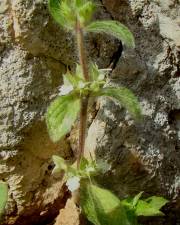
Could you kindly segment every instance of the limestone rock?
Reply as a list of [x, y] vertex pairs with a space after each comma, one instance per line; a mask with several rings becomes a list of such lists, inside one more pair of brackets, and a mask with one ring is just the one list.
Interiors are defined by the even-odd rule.
[[60, 212], [57, 218], [56, 219], [56, 223], [53, 225], [80, 225], [80, 221], [79, 216], [80, 218], [80, 212], [76, 205], [75, 204], [72, 199], [69, 199], [66, 204], [66, 207], [64, 209], [60, 210]]
[[[180, 86], [179, 67], [180, 63], [179, 44], [179, 26], [177, 22], [178, 18], [179, 5], [172, 1], [167, 8], [166, 15], [163, 8], [165, 4], [159, 4], [154, 1], [132, 1], [120, 0], [116, 1], [106, 0], [102, 0], [105, 6], [114, 18], [123, 21], [133, 32], [135, 36], [136, 46], [135, 51], [124, 49], [123, 53], [111, 75], [111, 82], [113, 86], [122, 85], [128, 87], [138, 96], [141, 106], [144, 119], [141, 123], [133, 121], [127, 112], [108, 99], [102, 99], [100, 108], [95, 119], [89, 129], [87, 140], [87, 151], [95, 152], [96, 156], [109, 162], [112, 166], [112, 173], [100, 179], [101, 182], [113, 190], [122, 197], [144, 191], [148, 195], [152, 194], [163, 195], [168, 198], [179, 201], [180, 189], [180, 165], [179, 161], [180, 157], [179, 145], [180, 141], [179, 136], [179, 118]], [[174, 14], [169, 13], [172, 9]]]
[[[62, 187], [62, 181], [52, 177], [51, 173], [53, 166], [51, 157], [54, 153], [62, 156], [67, 159], [71, 159], [74, 157], [68, 140], [62, 140], [57, 144], [52, 143], [47, 132], [44, 117], [47, 108], [50, 102], [57, 94], [58, 88], [62, 81], [62, 75], [70, 65], [72, 69], [77, 59], [77, 54], [75, 50], [75, 39], [71, 34], [66, 32], [55, 23], [49, 14], [47, 7], [47, 1], [37, 0], [14, 0], [6, 1], [0, 1], [0, 76], [1, 80], [0, 89], [0, 99], [1, 103], [0, 110], [0, 179], [7, 181], [9, 188], [9, 198], [5, 223], [10, 224], [31, 224], [51, 220], [57, 215], [59, 210], [65, 203], [67, 196]], [[119, 44], [116, 40], [102, 37], [101, 35], [92, 36], [86, 40], [88, 48], [101, 67], [106, 67], [111, 63], [111, 59]], [[102, 8], [97, 16], [106, 17], [110, 17]]]
[[[154, 1], [142, 0], [102, 0], [103, 6], [96, 14], [96, 18], [112, 18], [117, 19], [128, 26], [135, 36], [136, 44], [135, 50], [130, 50], [123, 46], [123, 54], [120, 43], [112, 38], [102, 35], [92, 35], [85, 40], [89, 54], [98, 64], [101, 68], [106, 67], [113, 63], [114, 67], [109, 79], [113, 85], [124, 85], [128, 87], [138, 96], [144, 117], [143, 123], [134, 122], [125, 110], [108, 100], [102, 99], [99, 110], [97, 109], [92, 117], [87, 139], [87, 150], [91, 150], [99, 157], [110, 162], [112, 166], [111, 174], [99, 179], [104, 185], [109, 187], [122, 197], [144, 190], [147, 195], [159, 194], [176, 201], [179, 197], [180, 183], [179, 119], [180, 101], [180, 74], [179, 67], [180, 63], [179, 44], [179, 6], [178, 1], [168, 0]], [[56, 144], [52, 143], [47, 133], [44, 118], [44, 114], [49, 103], [56, 96], [58, 87], [62, 81], [61, 75], [69, 65], [72, 69], [77, 56], [74, 37], [60, 28], [52, 19], [48, 12], [47, 1], [39, 0], [2, 0], [0, 4], [0, 92], [1, 109], [0, 114], [0, 179], [6, 180], [9, 185], [9, 200], [7, 208], [7, 224], [30, 224], [50, 221], [64, 205], [68, 196], [62, 186], [62, 181], [51, 177], [52, 163], [51, 158], [53, 154], [58, 154], [68, 159], [73, 157], [72, 148], [76, 148], [73, 142], [70, 146], [71, 137]]]

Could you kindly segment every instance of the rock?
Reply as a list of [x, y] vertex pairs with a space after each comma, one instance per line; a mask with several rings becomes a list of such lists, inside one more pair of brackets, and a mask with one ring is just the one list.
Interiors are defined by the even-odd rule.
[[[96, 109], [89, 123], [90, 127], [87, 139], [87, 149], [112, 164], [112, 170], [110, 175], [106, 175], [99, 181], [122, 197], [135, 194], [144, 189], [146, 195], [162, 195], [174, 201], [176, 206], [179, 196], [180, 185], [179, 120], [180, 85], [179, 72], [180, 57], [179, 52], [179, 23], [178, 18], [179, 6], [178, 1], [167, 0], [158, 1], [136, 0], [132, 1], [122, 0], [103, 0], [103, 7], [96, 14], [95, 18], [115, 18], [128, 26], [135, 36], [136, 44], [135, 50], [130, 50], [123, 46], [123, 51], [120, 43], [112, 38], [104, 35], [91, 35], [85, 39], [89, 55], [96, 61], [101, 68], [107, 67], [113, 63], [115, 67], [110, 75], [109, 79], [114, 86], [123, 85], [128, 87], [138, 96], [144, 117], [143, 122], [139, 123], [135, 122], [124, 109], [107, 99], [100, 99], [100, 109]], [[62, 81], [62, 75], [68, 67], [74, 68], [74, 60], [77, 60], [77, 54], [75, 50], [75, 38], [60, 28], [49, 15], [47, 7], [47, 1], [39, 0], [6, 0], [0, 2], [0, 76], [1, 80], [0, 93], [1, 108], [0, 113], [0, 178], [8, 182], [9, 186], [9, 198], [5, 224], [19, 224], [50, 223], [56, 216], [60, 208], [64, 207], [68, 194], [62, 186], [62, 181], [51, 176], [52, 164], [51, 158], [54, 153], [69, 159], [74, 158], [73, 151], [78, 146], [73, 143], [77, 138], [77, 130], [71, 132], [72, 136], [54, 145], [49, 138], [44, 120], [44, 115], [51, 100], [57, 95], [58, 87]]]
[[[75, 42], [74, 37], [60, 28], [53, 20], [49, 14], [47, 7], [47, 1], [37, 0], [15, 0], [11, 1], [0, 1], [0, 24], [0, 76], [1, 80], [0, 89], [0, 99], [1, 103], [0, 118], [0, 178], [6, 181], [9, 186], [9, 198], [6, 212], [5, 224], [29, 224], [45, 222], [53, 220], [58, 213], [59, 209], [63, 207], [66, 201], [67, 195], [62, 187], [63, 182], [51, 176], [51, 172], [53, 168], [52, 155], [57, 154], [71, 161], [74, 156], [68, 139], [63, 140], [55, 144], [51, 141], [47, 132], [44, 117], [47, 108], [51, 101], [57, 94], [59, 85], [62, 83], [62, 75], [70, 65], [73, 69], [75, 60], [77, 61], [77, 54], [75, 50]], [[91, 38], [87, 38], [87, 44], [88, 48], [101, 67], [106, 67], [111, 63], [111, 59], [119, 44], [116, 40], [102, 37], [102, 35], [91, 35]], [[102, 9], [98, 16], [105, 17], [110, 16]]]
[[[118, 1], [104, 0], [103, 3], [113, 17], [122, 21], [132, 30], [135, 36], [136, 46], [135, 51], [124, 49], [123, 53], [111, 75], [111, 84], [115, 86], [122, 85], [128, 87], [138, 96], [142, 110], [143, 118], [142, 123], [134, 121], [127, 112], [116, 104], [109, 100], [104, 98], [101, 101], [101, 105], [96, 117], [89, 129], [86, 144], [87, 154], [90, 150], [98, 158], [102, 158], [110, 163], [112, 168], [111, 173], [99, 178], [99, 182], [108, 188], [114, 191], [121, 197], [132, 196], [142, 191], [147, 195], [160, 195], [170, 199], [178, 205], [180, 192], [180, 165], [179, 161], [180, 157], [179, 145], [180, 141], [179, 136], [179, 116], [180, 88], [179, 66], [180, 60], [178, 39], [179, 31], [177, 21], [177, 14], [170, 15], [170, 8], [175, 12], [179, 11], [179, 5], [173, 3], [168, 8], [165, 16], [163, 7], [152, 1]], [[175, 207], [177, 211], [173, 217], [177, 217], [179, 209]], [[175, 220], [167, 218], [165, 219], [171, 223]], [[179, 220], [175, 218], [177, 225]]]
[[64, 209], [60, 210], [60, 213], [56, 219], [56, 221], [54, 225], [79, 225], [80, 223], [80, 212], [79, 210], [72, 199], [69, 199], [66, 204], [66, 207]]

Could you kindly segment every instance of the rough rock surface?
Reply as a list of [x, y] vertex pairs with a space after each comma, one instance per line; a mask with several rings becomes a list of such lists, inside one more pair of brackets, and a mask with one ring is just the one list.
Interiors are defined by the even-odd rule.
[[[146, 1], [141, 0], [133, 1], [119, 0], [115, 1], [107, 0], [103, 0], [103, 4], [110, 13], [114, 19], [118, 19], [128, 25], [135, 35], [136, 45], [135, 50], [124, 50], [123, 53], [111, 75], [111, 81], [112, 85], [123, 85], [130, 88], [139, 98], [142, 109], [143, 117], [143, 121], [138, 123], [133, 121], [125, 110], [120, 108], [111, 101], [103, 99], [99, 110], [95, 119], [90, 127], [87, 140], [87, 151], [96, 152], [97, 157], [103, 158], [111, 164], [112, 168], [111, 174], [104, 177], [100, 178], [101, 182], [121, 196], [132, 195], [144, 190], [147, 195], [157, 194], [179, 202], [180, 198], [180, 128], [179, 124], [180, 106], [180, 72], [179, 68], [180, 64], [180, 26], [179, 22], [180, 8], [179, 1]], [[174, 215], [173, 222], [178, 223], [175, 216]], [[180, 210], [178, 203], [176, 211]]]
[[[103, 158], [112, 164], [112, 173], [99, 180], [121, 196], [136, 193], [143, 189], [147, 194], [160, 194], [177, 201], [180, 194], [180, 75], [179, 67], [180, 63], [180, 23], [178, 15], [180, 14], [179, 0], [162, 0], [158, 1], [138, 0], [101, 0], [104, 6], [96, 16], [117, 19], [129, 27], [135, 35], [136, 43], [135, 50], [124, 49], [122, 56], [120, 43], [111, 38], [100, 35], [91, 36], [87, 41], [87, 46], [91, 56], [96, 60], [101, 67], [106, 67], [114, 62], [114, 69], [110, 75], [110, 79], [113, 85], [125, 85], [134, 91], [139, 98], [144, 116], [143, 122], [139, 123], [133, 121], [125, 110], [121, 109], [115, 104], [108, 100], [102, 99], [100, 107], [88, 133], [87, 142], [87, 149], [96, 152], [97, 156]], [[61, 182], [50, 175], [52, 167], [51, 154], [59, 154], [68, 159], [72, 157], [72, 151], [69, 140], [63, 140], [57, 144], [53, 144], [49, 139], [43, 117], [50, 100], [54, 97], [61, 82], [61, 74], [69, 67], [73, 67], [73, 61], [77, 59], [73, 36], [60, 29], [48, 14], [47, 1], [43, 0], [0, 0], [0, 99], [1, 103], [0, 118], [0, 179], [6, 180], [9, 185], [9, 198], [7, 214], [9, 224], [29, 224], [38, 224], [58, 213], [59, 208], [63, 206], [66, 196]], [[178, 220], [174, 217], [174, 223], [178, 224]], [[26, 216], [32, 220], [26, 220]]]
[[[75, 59], [77, 61], [74, 39], [72, 35], [62, 30], [52, 19], [49, 14], [47, 7], [47, 1], [39, 0], [0, 0], [0, 77], [1, 81], [0, 88], [0, 99], [1, 103], [0, 110], [0, 180], [5, 180], [9, 185], [9, 199], [7, 208], [6, 223], [11, 224], [25, 224], [46, 223], [58, 214], [59, 210], [63, 205], [68, 195], [63, 189], [61, 180], [51, 177], [52, 166], [52, 162], [51, 158], [53, 154], [58, 154], [68, 159], [73, 157], [72, 151], [68, 140], [63, 140], [54, 145], [49, 138], [44, 120], [44, 115], [50, 100], [54, 98], [62, 81], [62, 75], [68, 66], [73, 68]], [[98, 63], [106, 67], [110, 64], [114, 53], [117, 47], [120, 43], [115, 40], [107, 38], [103, 39], [101, 35], [96, 36], [91, 36], [87, 43], [88, 47], [94, 59], [97, 59]], [[109, 17], [102, 9], [98, 16]]]
[[80, 223], [80, 212], [77, 208], [75, 204], [72, 199], [68, 199], [67, 204], [66, 202], [66, 207], [64, 209], [60, 210], [60, 212], [57, 218], [56, 217], [56, 221], [54, 225], [79, 225]]

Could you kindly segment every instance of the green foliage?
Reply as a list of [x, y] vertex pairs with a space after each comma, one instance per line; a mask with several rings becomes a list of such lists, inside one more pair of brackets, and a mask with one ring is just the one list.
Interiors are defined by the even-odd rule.
[[4, 212], [8, 197], [8, 187], [7, 183], [0, 181], [0, 218], [1, 218]]
[[48, 109], [46, 116], [46, 120], [49, 133], [52, 140], [56, 142], [70, 131], [71, 127], [75, 121], [80, 110], [80, 99], [87, 95], [91, 97], [96, 96], [107, 96], [111, 97], [116, 100], [124, 106], [131, 113], [134, 118], [138, 119], [141, 117], [141, 113], [138, 101], [132, 92], [126, 88], [122, 87], [116, 88], [111, 87], [103, 88], [105, 83], [104, 79], [105, 75], [105, 72], [98, 69], [97, 65], [91, 64], [89, 71], [90, 71], [92, 81], [86, 82], [83, 77], [81, 68], [77, 63], [76, 73], [72, 75], [69, 71], [63, 76], [64, 84], [60, 89], [60, 95], [63, 95], [58, 97], [53, 101]]
[[112, 20], [107, 20], [109, 21], [95, 21], [88, 25], [85, 29], [88, 32], [103, 33], [114, 36], [115, 37], [119, 39], [125, 44], [130, 47], [135, 47], [134, 38], [132, 34], [127, 27], [120, 23], [120, 22]]
[[63, 27], [69, 30], [73, 30], [77, 27], [76, 26], [77, 21], [79, 21], [82, 27], [86, 25], [91, 19], [93, 13], [95, 9], [95, 5], [93, 2], [85, 0], [49, 0], [49, 10], [51, 14], [57, 23]]
[[75, 164], [71, 165], [67, 165], [64, 159], [58, 156], [53, 156], [53, 160], [55, 164], [55, 169], [54, 167], [53, 173], [65, 172], [65, 177], [66, 183], [70, 191], [74, 191], [80, 188], [80, 204], [83, 212], [89, 220], [95, 225], [138, 225], [138, 216], [161, 216], [164, 214], [159, 210], [168, 202], [165, 198], [153, 196], [143, 200], [141, 199], [143, 192], [141, 192], [133, 198], [128, 198], [121, 201], [114, 194], [107, 190], [92, 184], [92, 177], [97, 175], [100, 171], [105, 172], [109, 170], [109, 164], [102, 162], [96, 163], [96, 160], [88, 160], [83, 157], [81, 160], [79, 168], [76, 168]]
[[119, 199], [113, 194], [109, 191], [89, 183], [85, 183], [81, 186], [80, 193], [80, 202], [83, 212], [86, 216], [90, 222], [91, 222], [95, 225], [128, 225], [130, 224], [126, 215], [126, 212], [121, 203]]
[[132, 203], [132, 207], [135, 208], [137, 204], [143, 193], [144, 192], [141, 192], [139, 193], [133, 198]]
[[57, 97], [50, 105], [46, 114], [46, 120], [47, 126], [49, 133], [50, 136], [53, 141], [56, 142], [66, 134], [69, 132], [72, 126], [75, 121], [80, 110], [80, 101], [78, 97], [72, 94], [68, 94], [70, 95], [61, 96]]
[[163, 216], [163, 214], [160, 210], [168, 201], [162, 197], [153, 196], [143, 200], [141, 199], [140, 199], [142, 195], [142, 192], [141, 192], [133, 198], [128, 198], [122, 201], [122, 203], [125, 207], [128, 213], [128, 215], [131, 215], [131, 219], [134, 220], [135, 220], [137, 216]]
[[150, 206], [158, 210], [160, 210], [164, 205], [168, 203], [168, 200], [167, 200], [162, 197], [154, 196], [152, 196], [148, 198], [147, 197], [146, 201]]
[[144, 200], [139, 200], [137, 204], [135, 212], [137, 216], [162, 216], [164, 215], [160, 210], [168, 201], [162, 197], [153, 196], [149, 198]]
[[109, 87], [100, 90], [99, 92], [95, 93], [94, 94], [98, 96], [107, 96], [111, 97], [116, 100], [126, 108], [128, 108], [127, 109], [135, 119], [140, 119], [141, 117], [141, 112], [139, 104], [137, 99], [134, 95], [129, 89], [122, 87], [117, 88]]
[[69, 25], [66, 20], [63, 12], [60, 7], [60, 0], [49, 0], [48, 3], [49, 10], [55, 21], [63, 27], [68, 27]]
[[80, 24], [80, 27], [85, 29], [86, 32], [91, 32], [100, 33], [102, 32], [106, 34], [111, 35], [120, 40], [125, 44], [130, 47], [135, 47], [134, 38], [132, 34], [126, 26], [117, 21], [107, 20], [99, 21], [95, 21], [90, 23], [91, 19], [96, 7], [94, 3], [92, 1], [82, 0], [49, 0], [48, 2], [49, 10], [55, 21], [60, 25], [65, 28], [69, 30], [76, 30], [77, 22], [81, 23]]
[[55, 165], [54, 169], [53, 169], [52, 173], [55, 174], [59, 173], [63, 171], [66, 172], [68, 171], [68, 167], [64, 159], [61, 157], [55, 155], [54, 154], [52, 158]]
[[[95, 5], [92, 1], [84, 0], [48, 0], [48, 4], [51, 15], [59, 25], [68, 30], [75, 31], [79, 48], [79, 52], [81, 65], [77, 64], [75, 73], [68, 71], [63, 77], [64, 84], [61, 86], [59, 96], [52, 102], [47, 111], [46, 116], [46, 120], [47, 126], [51, 139], [56, 142], [70, 131], [71, 127], [76, 119], [80, 110], [80, 104], [84, 98], [88, 102], [89, 97], [106, 96], [111, 98], [119, 103], [128, 110], [135, 119], [141, 119], [141, 110], [137, 99], [131, 91], [123, 87], [105, 87], [105, 77], [107, 70], [100, 70], [96, 64], [87, 65], [83, 43], [83, 36], [84, 32], [105, 33], [119, 39], [125, 44], [130, 47], [135, 47], [134, 37], [127, 27], [116, 21], [98, 21], [90, 22], [95, 9]], [[54, 173], [64, 172], [66, 184], [71, 192], [80, 188], [80, 202], [82, 211], [91, 222], [95, 225], [138, 225], [137, 216], [151, 216], [164, 215], [160, 210], [168, 201], [163, 198], [154, 196], [144, 200], [140, 199], [142, 195], [142, 192], [137, 195], [133, 198], [128, 198], [122, 201], [109, 191], [94, 185], [92, 177], [100, 173], [105, 173], [110, 169], [110, 165], [106, 162], [101, 161], [97, 162], [94, 159], [88, 160], [79, 154], [78, 164], [68, 165], [63, 158], [57, 156], [53, 156], [53, 160], [55, 164]], [[0, 214], [2, 214], [7, 198], [7, 190], [3, 182], [0, 186], [0, 200]], [[87, 116], [81, 116], [81, 122], [87, 122], [82, 120]], [[84, 142], [81, 138], [81, 143]]]
[[97, 174], [98, 173], [100, 169], [99, 168], [94, 160], [88, 160], [83, 157], [82, 157], [79, 168], [76, 167], [76, 164], [71, 165], [67, 165], [67, 164], [63, 158], [55, 155], [53, 157], [53, 161], [55, 165], [54, 169], [53, 170], [53, 174], [59, 173], [63, 171], [65, 172], [65, 179], [67, 180], [68, 178], [75, 177], [84, 178], [86, 179]]
[[97, 65], [98, 64], [91, 63], [90, 66], [90, 71], [89, 69], [90, 77], [92, 82], [95, 81], [103, 81], [105, 80], [105, 76], [108, 71], [108, 69], [102, 70], [99, 69]]

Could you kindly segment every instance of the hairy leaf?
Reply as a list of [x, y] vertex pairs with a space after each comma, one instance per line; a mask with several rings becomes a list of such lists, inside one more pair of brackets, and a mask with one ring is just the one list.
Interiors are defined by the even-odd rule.
[[130, 47], [133, 47], [134, 49], [135, 45], [134, 38], [132, 34], [126, 26], [117, 21], [109, 20], [105, 20], [101, 21], [95, 21], [91, 23], [87, 26], [86, 27], [86, 31], [89, 32], [101, 33], [102, 32], [107, 34], [110, 35], [114, 36], [114, 37], [119, 39], [125, 44]]
[[7, 183], [0, 181], [0, 217], [3, 215], [7, 201], [8, 197], [8, 187]]
[[80, 20], [83, 25], [90, 21], [92, 16], [95, 9], [95, 4], [93, 3], [94, 2], [89, 1], [85, 2], [80, 8], [79, 6], [79, 18]]
[[147, 203], [147, 202], [143, 200], [139, 200], [137, 204], [135, 212], [137, 216], [162, 216], [164, 215], [159, 209], [155, 208], [151, 205]]
[[97, 96], [108, 96], [113, 98], [118, 101], [118, 102], [122, 104], [123, 107], [127, 108], [127, 109], [132, 116], [137, 119], [140, 119], [141, 117], [141, 112], [139, 104], [137, 99], [135, 96], [129, 89], [122, 87], [116, 88], [111, 87], [107, 88], [104, 88], [99, 91], [100, 92], [94, 93]]
[[70, 30], [75, 29], [76, 23], [78, 19], [82, 27], [89, 22], [91, 18], [95, 8], [95, 4], [93, 2], [89, 1], [66, 0], [65, 0], [49, 0], [49, 10], [51, 14], [57, 23], [66, 28]]
[[166, 198], [156, 196], [152, 196], [152, 197], [147, 198], [145, 201], [154, 208], [158, 209], [157, 210], [161, 209], [164, 205], [168, 203], [168, 200], [164, 199]]
[[[165, 199], [161, 197], [152, 196], [144, 200], [140, 200], [141, 197], [143, 192], [141, 192], [133, 198], [128, 198], [123, 200], [122, 203], [126, 209], [128, 217], [130, 220], [133, 219], [138, 216], [163, 216], [163, 214], [160, 210], [168, 201]], [[135, 224], [134, 222], [133, 224]]]
[[54, 174], [61, 172], [62, 170], [66, 172], [67, 170], [67, 166], [65, 160], [61, 157], [54, 155], [53, 154], [52, 158], [55, 165], [55, 166], [52, 172]]
[[121, 204], [120, 200], [113, 194], [109, 191], [107, 190], [91, 184], [87, 184], [82, 185], [80, 191], [80, 202], [83, 212], [86, 216], [90, 222], [91, 222], [95, 225], [130, 225], [130, 224], [127, 218], [125, 210]]
[[82, 157], [80, 163], [79, 169], [81, 170], [85, 170], [88, 165], [89, 165], [89, 161], [84, 157]]
[[61, 0], [48, 0], [48, 7], [51, 14], [55, 21], [59, 24], [64, 27], [66, 25], [66, 21], [60, 7]]
[[54, 170], [53, 168], [52, 174], [54, 174], [54, 175], [59, 173], [64, 172], [65, 177], [64, 177], [66, 180], [70, 178], [74, 177], [78, 175], [78, 171], [76, 167], [74, 166], [76, 165], [68, 165], [65, 160], [62, 157], [55, 155], [54, 154], [52, 158], [55, 165]]
[[137, 204], [143, 193], [144, 192], [142, 192], [138, 193], [133, 199], [132, 202], [132, 206], [135, 207], [136, 207]]
[[80, 109], [80, 100], [76, 96], [70, 95], [66, 95], [64, 96], [60, 96], [55, 99], [51, 104], [48, 109], [46, 116], [46, 120], [47, 126], [49, 133], [50, 136], [53, 141], [56, 142], [70, 131], [71, 127], [76, 119]]

